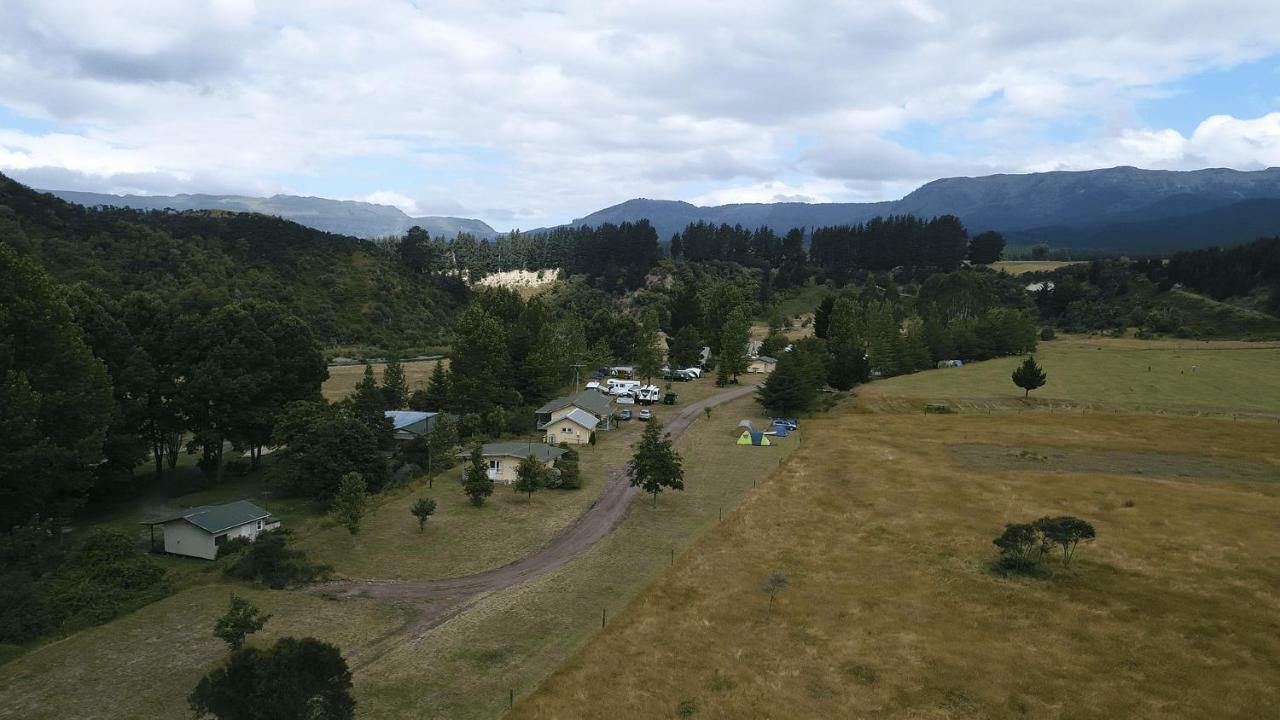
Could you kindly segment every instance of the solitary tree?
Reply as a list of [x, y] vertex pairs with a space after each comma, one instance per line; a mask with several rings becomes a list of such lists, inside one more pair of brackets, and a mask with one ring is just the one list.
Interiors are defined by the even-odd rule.
[[198, 717], [212, 716], [220, 720], [258, 720], [262, 718], [348, 720], [354, 717], [355, 702], [350, 693], [352, 675], [340, 652], [336, 647], [312, 638], [282, 638], [270, 649], [247, 648], [235, 651], [224, 666], [217, 668], [204, 677], [188, 697], [189, 706]]
[[409, 395], [409, 390], [403, 366], [397, 358], [389, 358], [384, 367], [382, 378], [383, 380], [382, 391], [387, 409], [401, 409], [407, 406]]
[[762, 582], [761, 586], [761, 590], [769, 596], [769, 611], [771, 612], [775, 597], [779, 593], [787, 589], [789, 584], [787, 576], [778, 569], [769, 573]]
[[631, 486], [638, 487], [653, 495], [653, 503], [655, 507], [657, 495], [665, 488], [676, 490], [683, 490], [683, 479], [682, 458], [673, 450], [671, 438], [661, 436], [661, 425], [657, 420], [653, 420], [646, 426], [627, 471]]
[[517, 478], [512, 489], [518, 492], [525, 492], [530, 500], [533, 493], [543, 488], [547, 483], [547, 468], [532, 454], [522, 459], [517, 469]]
[[331, 514], [354, 535], [359, 532], [361, 520], [365, 513], [368, 501], [366, 493], [366, 484], [361, 474], [357, 472], [350, 472], [342, 477], [331, 507]]
[[411, 513], [417, 518], [420, 532], [423, 531], [425, 524], [430, 516], [435, 512], [437, 505], [436, 500], [429, 498], [418, 498], [411, 507]]
[[481, 447], [477, 446], [472, 450], [467, 464], [464, 468], [463, 486], [465, 492], [474, 506], [479, 507], [483, 505], [487, 497], [493, 493], [493, 482], [488, 475], [488, 470], [483, 455]]
[[1046, 383], [1047, 375], [1043, 369], [1036, 363], [1033, 356], [1028, 356], [1018, 368], [1013, 372], [1012, 377], [1014, 384], [1024, 390], [1024, 398], [1029, 397], [1029, 391], [1042, 387]]
[[1092, 542], [1096, 536], [1096, 531], [1090, 523], [1071, 516], [1061, 516], [1052, 518], [1048, 517], [1041, 518], [1034, 523], [1035, 527], [1043, 534], [1046, 543], [1057, 545], [1061, 547], [1063, 554], [1063, 564], [1068, 566], [1080, 541]]
[[268, 614], [264, 614], [255, 606], [246, 600], [233, 593], [230, 597], [229, 607], [226, 613], [215, 621], [214, 630], [214, 635], [225, 642], [232, 651], [239, 650], [245, 641], [246, 636], [260, 630], [272, 616]]

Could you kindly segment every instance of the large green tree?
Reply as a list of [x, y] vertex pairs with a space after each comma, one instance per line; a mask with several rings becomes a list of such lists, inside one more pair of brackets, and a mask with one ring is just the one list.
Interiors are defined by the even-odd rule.
[[1029, 356], [1012, 372], [1012, 379], [1015, 385], [1024, 390], [1024, 398], [1029, 397], [1029, 392], [1043, 386], [1047, 380], [1047, 373], [1038, 365], [1033, 356]]
[[658, 494], [665, 488], [675, 490], [683, 490], [684, 486], [683, 478], [682, 457], [674, 450], [671, 438], [662, 436], [662, 424], [655, 419], [647, 424], [635, 449], [631, 462], [626, 469], [631, 487], [639, 487], [652, 495], [655, 507]]
[[355, 717], [355, 700], [351, 697], [352, 675], [346, 662], [336, 647], [312, 638], [281, 638], [269, 649], [246, 648], [235, 651], [224, 666], [217, 668], [201, 679], [187, 699], [197, 718], [210, 716], [221, 720], [349, 720]]
[[817, 391], [811, 369], [806, 368], [804, 353], [794, 351], [779, 358], [773, 370], [757, 391], [758, 400], [766, 410], [783, 416], [792, 415], [810, 409], [817, 395]]
[[670, 365], [672, 369], [692, 367], [699, 364], [701, 350], [703, 346], [696, 326], [692, 324], [686, 324], [680, 328], [670, 342], [669, 353]]
[[502, 324], [479, 303], [468, 306], [455, 321], [455, 337], [450, 356], [451, 396], [450, 405], [455, 412], [488, 415], [496, 406], [513, 404], [508, 388], [510, 381], [508, 359], [507, 333]]
[[747, 347], [750, 337], [750, 318], [744, 307], [737, 307], [727, 316], [720, 337], [721, 353], [717, 361], [719, 370], [726, 374], [732, 382], [736, 382], [738, 375], [745, 373], [751, 361], [747, 354]]
[[68, 307], [45, 274], [4, 242], [0, 242], [0, 526], [7, 529], [39, 515], [67, 514], [81, 503], [93, 480], [92, 467], [103, 459], [103, 448], [115, 411], [110, 380], [103, 362], [94, 357]]
[[850, 390], [854, 385], [867, 381], [869, 370], [867, 357], [866, 330], [862, 318], [862, 309], [854, 298], [845, 296], [834, 302], [829, 318], [826, 333], [830, 357], [828, 381], [832, 387], [841, 390]]
[[346, 407], [319, 402], [294, 402], [279, 416], [273, 436], [274, 442], [282, 446], [277, 463], [270, 470], [271, 476], [293, 492], [326, 502], [337, 492], [342, 477], [351, 472], [360, 473], [370, 490], [379, 490], [388, 480], [387, 463], [374, 433]]

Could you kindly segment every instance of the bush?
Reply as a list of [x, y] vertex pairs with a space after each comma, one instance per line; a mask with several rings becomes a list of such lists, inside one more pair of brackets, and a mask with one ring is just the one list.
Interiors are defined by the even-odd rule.
[[331, 720], [346, 720], [354, 717], [355, 702], [350, 693], [352, 678], [348, 665], [336, 647], [312, 638], [282, 638], [270, 649], [245, 648], [233, 653], [225, 666], [215, 669], [203, 678], [187, 699], [197, 717], [211, 715], [222, 720], [236, 720], [258, 718], [325, 718]]
[[13, 573], [0, 577], [0, 643], [26, 643], [54, 629], [62, 620], [61, 613], [41, 587], [24, 573]]
[[1039, 336], [1040, 340], [1045, 341], [1053, 341], [1056, 337], [1055, 330], [1050, 326], [1046, 326], [1041, 329]]
[[224, 573], [230, 577], [262, 582], [275, 590], [324, 579], [333, 571], [331, 566], [308, 562], [304, 552], [288, 546], [291, 531], [280, 529], [259, 534], [257, 538]]
[[248, 460], [241, 458], [236, 458], [226, 462], [226, 471], [231, 474], [238, 477], [245, 477], [252, 469], [252, 463]]
[[251, 540], [245, 537], [239, 536], [228, 540], [218, 547], [216, 557], [221, 558], [232, 555], [235, 555], [246, 549], [252, 544]]
[[116, 617], [124, 612], [163, 596], [168, 588], [163, 567], [141, 553], [131, 536], [117, 530], [100, 529], [91, 532], [71, 554], [65, 563], [49, 581], [49, 595], [69, 624], [76, 625], [100, 624]]

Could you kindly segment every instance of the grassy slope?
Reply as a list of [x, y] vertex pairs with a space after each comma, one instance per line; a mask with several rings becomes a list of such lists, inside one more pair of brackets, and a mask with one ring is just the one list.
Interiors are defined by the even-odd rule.
[[[693, 702], [698, 718], [831, 717], [942, 718], [1251, 718], [1280, 703], [1274, 672], [1280, 665], [1280, 557], [1271, 538], [1280, 519], [1280, 484], [967, 469], [952, 463], [946, 444], [976, 442], [1253, 456], [1280, 464], [1280, 436], [1272, 424], [1145, 416], [933, 416], [842, 412], [808, 424], [805, 445], [726, 522], [715, 529], [607, 630], [594, 639], [510, 716], [517, 718], [671, 718], [682, 701]], [[993, 538], [1004, 523], [1066, 512], [1094, 521], [1100, 540], [1080, 551], [1075, 568], [1046, 581], [995, 578], [987, 569]], [[758, 584], [775, 567], [786, 571], [792, 583], [771, 615]]]
[[[1123, 406], [1280, 413], [1280, 345], [1183, 341], [1150, 342], [1071, 338], [1042, 343], [1036, 357], [1049, 376], [1046, 386], [1032, 393], [1033, 400]], [[874, 382], [858, 394], [872, 406], [885, 398], [905, 397], [923, 400], [984, 401], [1006, 402], [1020, 399], [1023, 393], [1009, 378], [1021, 358], [1006, 358], [967, 365], [963, 368], [936, 370]]]

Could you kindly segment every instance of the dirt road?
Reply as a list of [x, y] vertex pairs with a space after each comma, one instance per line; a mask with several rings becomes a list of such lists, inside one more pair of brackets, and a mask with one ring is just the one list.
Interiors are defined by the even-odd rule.
[[[421, 603], [424, 612], [413, 626], [412, 636], [418, 637], [462, 611], [484, 594], [509, 588], [558, 568], [607, 535], [618, 525], [638, 490], [629, 486], [624, 469], [611, 472], [597, 502], [539, 550], [504, 566], [464, 577], [419, 581], [337, 581], [311, 586], [311, 591], [336, 597], [370, 597]], [[665, 429], [672, 439], [678, 438], [708, 408], [749, 395], [757, 388], [753, 384], [722, 392], [684, 408], [667, 423]]]

